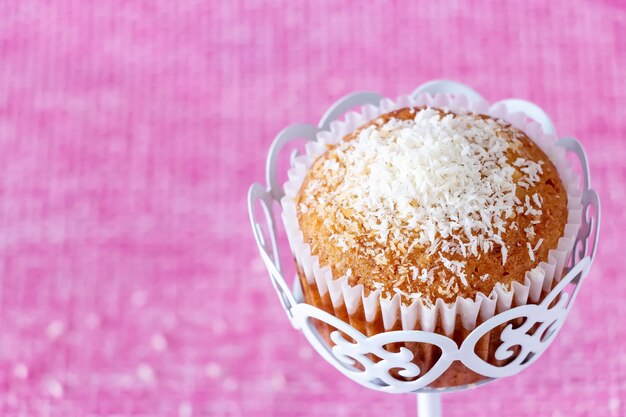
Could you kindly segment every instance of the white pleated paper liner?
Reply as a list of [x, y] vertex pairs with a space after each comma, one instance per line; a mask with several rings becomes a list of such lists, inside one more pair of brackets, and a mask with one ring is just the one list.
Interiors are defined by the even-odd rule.
[[[564, 267], [571, 253], [582, 218], [581, 192], [578, 179], [565, 155], [565, 149], [555, 146], [555, 136], [543, 134], [541, 126], [521, 113], [508, 114], [504, 105], [496, 106], [491, 110], [486, 102], [471, 102], [463, 96], [438, 95], [434, 97], [424, 93], [415, 99], [405, 96], [395, 100], [383, 99], [378, 107], [370, 105], [363, 107], [361, 113], [353, 112], [346, 114], [345, 120], [332, 122], [329, 131], [318, 132], [316, 141], [307, 143], [305, 153], [294, 160], [292, 167], [288, 172], [288, 180], [284, 185], [285, 195], [281, 202], [283, 210], [282, 217], [293, 254], [300, 270], [305, 276], [309, 286], [317, 291], [321, 301], [330, 297], [335, 312], [345, 311], [351, 316], [362, 309], [366, 322], [372, 322], [380, 314], [386, 331], [391, 329], [436, 331], [438, 323], [445, 334], [450, 335], [454, 332], [458, 317], [465, 331], [469, 331], [496, 314], [516, 306], [540, 302], [542, 293], [549, 291], [555, 282], [562, 278]], [[329, 266], [320, 264], [317, 256], [312, 255], [309, 245], [304, 242], [302, 233], [299, 229], [295, 202], [308, 170], [317, 158], [327, 150], [327, 145], [337, 143], [346, 135], [381, 115], [400, 108], [422, 105], [445, 108], [457, 113], [467, 111], [484, 114], [503, 119], [525, 132], [532, 140], [540, 146], [556, 167], [567, 192], [568, 204], [568, 220], [556, 249], [550, 250], [547, 262], [542, 262], [534, 269], [526, 272], [524, 283], [514, 282], [509, 289], [498, 284], [488, 295], [480, 293], [473, 299], [458, 297], [455, 302], [446, 303], [440, 298], [433, 304], [417, 299], [408, 305], [403, 304], [398, 293], [386, 299], [378, 289], [367, 294], [362, 285], [351, 286], [346, 276], [334, 277]]]

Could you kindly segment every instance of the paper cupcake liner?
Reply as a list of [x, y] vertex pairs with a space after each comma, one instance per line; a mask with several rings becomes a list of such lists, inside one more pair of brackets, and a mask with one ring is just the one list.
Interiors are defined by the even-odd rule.
[[[345, 115], [345, 120], [332, 122], [329, 131], [318, 132], [316, 141], [307, 143], [305, 153], [295, 159], [288, 173], [288, 180], [284, 185], [285, 195], [281, 201], [283, 210], [282, 216], [291, 249], [296, 261], [306, 301], [333, 314], [367, 335], [394, 330], [424, 330], [446, 335], [461, 343], [470, 331], [496, 314], [521, 305], [540, 302], [545, 294], [562, 278], [564, 268], [571, 253], [582, 219], [581, 192], [578, 179], [565, 155], [565, 149], [555, 146], [555, 137], [544, 133], [538, 123], [531, 120], [521, 113], [508, 114], [504, 105], [489, 108], [486, 102], [471, 102], [463, 96], [438, 95], [434, 97], [424, 93], [415, 99], [404, 96], [395, 101], [383, 99], [378, 106], [364, 106], [361, 113], [352, 112]], [[317, 158], [327, 150], [327, 145], [336, 143], [359, 127], [385, 113], [401, 108], [421, 105], [445, 108], [457, 113], [467, 111], [484, 114], [503, 119], [525, 132], [546, 154], [556, 167], [567, 193], [568, 219], [556, 249], [549, 251], [547, 262], [542, 262], [534, 269], [526, 272], [524, 283], [513, 282], [509, 289], [497, 284], [488, 295], [480, 293], [473, 299], [458, 297], [455, 302], [447, 303], [438, 298], [433, 305], [417, 299], [408, 305], [403, 304], [398, 293], [387, 299], [378, 289], [367, 294], [362, 284], [355, 286], [350, 285], [346, 276], [334, 278], [329, 266], [320, 264], [317, 256], [312, 255], [309, 245], [305, 243], [298, 225], [295, 201], [308, 170]], [[487, 358], [493, 350], [488, 340], [478, 345], [478, 354]], [[426, 360], [429, 354], [422, 346], [406, 346]]]

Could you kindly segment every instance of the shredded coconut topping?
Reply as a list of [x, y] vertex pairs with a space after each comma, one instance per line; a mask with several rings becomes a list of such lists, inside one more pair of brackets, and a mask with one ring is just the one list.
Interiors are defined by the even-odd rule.
[[529, 256], [532, 262], [533, 261], [534, 263], [535, 259], [534, 251], [533, 249], [530, 243], [531, 242], [526, 242]]
[[[372, 126], [362, 130], [356, 139], [339, 145], [345, 149], [346, 169], [344, 180], [336, 191], [336, 196], [352, 207], [367, 229], [374, 231], [379, 242], [386, 243], [390, 235], [400, 239], [405, 229], [422, 229], [416, 244], [434, 248], [440, 238], [455, 237], [458, 242], [448, 242], [448, 251], [461, 251], [459, 245], [475, 255], [479, 249], [485, 252], [501, 242], [505, 219], [512, 216], [516, 186], [512, 178], [515, 169], [506, 161], [507, 141], [495, 133], [501, 127], [491, 119], [484, 120], [469, 116], [440, 115], [435, 109], [426, 109], [416, 113], [415, 119], [406, 121], [392, 119], [379, 128]], [[526, 166], [532, 166], [529, 161], [518, 161]]]

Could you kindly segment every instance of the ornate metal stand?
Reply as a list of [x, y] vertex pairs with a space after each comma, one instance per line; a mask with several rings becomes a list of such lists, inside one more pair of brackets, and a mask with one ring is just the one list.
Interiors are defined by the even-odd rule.
[[[325, 113], [317, 127], [310, 125], [291, 125], [279, 134], [270, 148], [266, 167], [267, 187], [253, 183], [248, 196], [250, 219], [261, 256], [268, 270], [270, 279], [293, 326], [301, 331], [319, 354], [339, 371], [354, 381], [368, 388], [389, 393], [417, 393], [419, 416], [441, 417], [441, 393], [468, 389], [502, 377], [515, 375], [537, 360], [556, 336], [569, 312], [595, 257], [600, 221], [600, 203], [597, 193], [591, 188], [587, 157], [581, 144], [575, 138], [563, 138], [557, 143], [578, 158], [583, 179], [582, 192], [583, 218], [566, 274], [540, 304], [528, 304], [499, 313], [473, 330], [460, 346], [447, 336], [425, 331], [390, 331], [368, 337], [337, 317], [304, 302], [297, 279], [291, 289], [282, 272], [276, 233], [276, 219], [274, 211], [284, 192], [277, 178], [277, 163], [280, 152], [287, 143], [299, 139], [314, 141], [319, 131], [328, 130], [330, 123], [352, 108], [369, 104], [377, 105], [383, 97], [374, 93], [356, 93], [347, 96], [337, 102]], [[447, 370], [454, 361], [461, 361], [467, 368], [488, 378], [477, 384], [441, 389], [427, 387]], [[384, 346], [400, 342], [426, 343], [437, 346], [441, 351], [441, 356], [431, 369], [423, 374], [417, 365], [412, 362], [413, 354], [406, 347], [392, 353]], [[497, 327], [521, 318], [523, 323], [515, 328], [509, 323], [501, 333], [501, 344], [496, 351], [496, 359], [508, 362], [503, 366], [495, 366], [485, 361], [475, 353], [476, 343], [485, 335]], [[480, 95], [465, 85], [451, 81], [432, 81], [421, 86], [413, 92], [413, 96], [424, 93], [464, 96], [473, 101], [484, 101]], [[545, 133], [555, 133], [554, 126], [544, 111], [532, 103], [515, 98], [496, 103], [491, 106], [505, 106], [509, 112], [520, 112], [540, 123]], [[335, 329], [330, 336], [335, 344], [331, 347], [323, 340], [314, 324], [315, 320], [325, 323]], [[401, 380], [390, 373], [390, 369], [400, 369]], [[258, 205], [262, 206], [264, 215], [258, 218]], [[372, 354], [380, 359], [374, 362], [370, 359]]]

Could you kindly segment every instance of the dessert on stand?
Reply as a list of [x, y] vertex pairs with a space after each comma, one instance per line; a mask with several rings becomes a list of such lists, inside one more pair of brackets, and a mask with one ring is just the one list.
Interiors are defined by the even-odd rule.
[[[508, 99], [489, 105], [471, 88], [454, 81], [438, 80], [423, 84], [410, 95], [394, 102], [374, 93], [353, 93], [336, 102], [324, 115], [318, 125], [291, 125], [277, 135], [269, 151], [266, 168], [266, 185], [253, 184], [247, 197], [253, 233], [271, 281], [290, 322], [301, 331], [319, 354], [345, 376], [368, 388], [389, 393], [417, 393], [419, 416], [442, 416], [441, 394], [473, 388], [518, 373], [535, 362], [555, 338], [564, 322], [589, 271], [596, 252], [600, 217], [600, 205], [597, 193], [591, 188], [587, 157], [581, 144], [574, 138], [557, 138], [555, 128], [546, 113], [537, 106], [524, 100]], [[361, 269], [352, 267], [355, 257], [341, 240], [335, 263], [341, 263], [343, 253], [349, 268], [321, 264], [325, 240], [314, 243], [315, 253], [297, 225], [318, 202], [313, 196], [301, 207], [304, 177], [321, 155], [339, 147], [341, 137], [356, 136], [368, 122], [376, 129], [389, 121], [384, 115], [403, 115], [412, 123], [413, 115], [433, 110], [458, 118], [465, 114], [478, 115], [509, 136], [513, 130], [526, 134], [543, 148], [557, 168], [567, 190], [566, 225], [561, 224], [561, 237], [551, 250], [543, 249], [544, 259], [535, 259], [543, 240], [532, 231], [525, 262], [534, 266], [516, 281], [494, 285], [491, 293], [471, 292], [463, 286], [472, 285], [472, 277], [461, 271], [466, 261], [450, 260], [469, 256], [486, 261], [493, 254], [494, 243], [478, 241], [483, 253], [468, 241], [455, 237], [459, 245], [446, 244], [441, 265], [428, 264], [429, 268], [406, 268], [408, 279], [392, 277], [389, 286], [353, 275]], [[297, 278], [284, 277], [277, 226], [281, 219], [289, 238], [289, 247], [297, 265]], [[285, 148], [299, 142], [305, 145], [303, 152], [294, 151], [290, 156], [291, 169], [284, 185], [278, 178], [279, 161]], [[431, 255], [442, 251], [441, 241], [431, 247], [435, 231], [421, 235], [420, 247], [430, 248]], [[424, 285], [436, 285], [438, 278], [447, 285], [436, 300], [425, 297]], [[540, 212], [544, 198], [535, 194], [536, 208], [529, 201], [517, 217]], [[507, 262], [507, 252], [502, 237], [491, 235], [496, 244], [498, 261]], [[524, 173], [536, 178], [537, 168], [517, 157], [514, 165], [522, 167]], [[482, 288], [490, 282], [479, 264], [473, 269], [478, 275], [474, 283]], [[500, 220], [499, 230], [513, 223], [510, 209]], [[503, 166], [495, 178], [499, 181], [513, 168]], [[378, 244], [387, 244], [389, 231], [384, 229]], [[337, 164], [332, 160], [325, 165], [334, 176]], [[436, 236], [454, 234], [442, 225]], [[571, 167], [565, 156], [573, 156], [578, 166]], [[501, 192], [498, 207], [504, 207], [506, 196]], [[455, 217], [448, 209], [441, 218]], [[354, 210], [349, 209], [342, 218], [351, 217]], [[438, 128], [423, 124], [422, 131]], [[390, 192], [385, 201], [396, 197]], [[412, 278], [416, 285], [406, 287]], [[361, 111], [350, 112], [361, 105]], [[450, 293], [451, 287], [460, 293]]]

